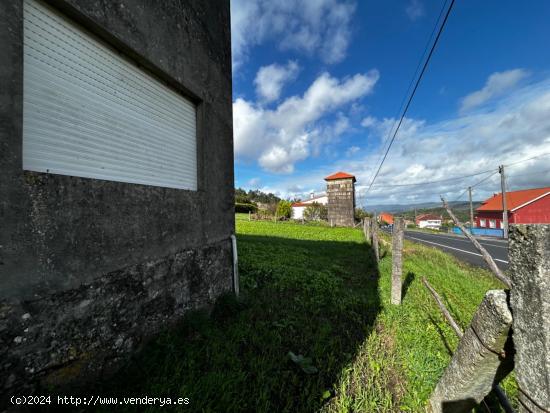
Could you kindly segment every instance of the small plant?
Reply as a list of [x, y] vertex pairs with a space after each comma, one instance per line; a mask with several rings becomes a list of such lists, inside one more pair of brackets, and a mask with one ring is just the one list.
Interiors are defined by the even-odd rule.
[[312, 363], [312, 359], [309, 357], [305, 357], [302, 355], [297, 355], [291, 351], [289, 351], [288, 355], [291, 361], [293, 362], [300, 367], [303, 372], [307, 374], [314, 374], [318, 372], [318, 370]]
[[282, 200], [277, 204], [277, 208], [276, 213], [279, 218], [285, 218], [287, 219], [291, 217], [292, 209], [292, 205], [290, 201]]
[[308, 220], [317, 220], [315, 221], [323, 220], [327, 220], [328, 214], [327, 206], [314, 202], [304, 210], [304, 218]]

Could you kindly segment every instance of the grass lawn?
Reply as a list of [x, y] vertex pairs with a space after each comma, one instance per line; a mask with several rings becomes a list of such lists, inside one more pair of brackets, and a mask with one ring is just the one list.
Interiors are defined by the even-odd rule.
[[[189, 397], [190, 405], [181, 407], [181, 411], [212, 412], [396, 412], [400, 411], [421, 412], [431, 391], [449, 360], [451, 351], [456, 348], [457, 340], [439, 313], [435, 304], [420, 282], [424, 275], [444, 299], [449, 309], [463, 328], [467, 325], [486, 290], [501, 287], [487, 271], [462, 264], [447, 254], [418, 244], [405, 242], [404, 287], [403, 304], [398, 307], [389, 305], [391, 256], [385, 253], [378, 268], [360, 229], [335, 228], [294, 223], [248, 222], [248, 215], [237, 215], [237, 232], [242, 296], [240, 300], [227, 296], [220, 298], [211, 313], [193, 312], [176, 328], [156, 339], [105, 387], [102, 394], [126, 396], [156, 396]], [[509, 378], [504, 388], [515, 398], [514, 382]]]

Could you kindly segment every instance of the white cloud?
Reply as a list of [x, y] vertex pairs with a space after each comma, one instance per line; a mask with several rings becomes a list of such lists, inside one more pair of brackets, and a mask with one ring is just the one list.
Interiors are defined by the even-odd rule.
[[282, 90], [285, 84], [286, 83], [295, 79], [299, 71], [299, 67], [297, 63], [293, 61], [289, 61], [286, 66], [275, 64], [261, 67], [258, 71], [254, 82], [256, 86], [256, 92], [261, 101], [267, 103], [279, 99]]
[[425, 12], [423, 4], [418, 0], [411, 0], [405, 10], [407, 15], [411, 21], [414, 21], [424, 16]]
[[[363, 195], [379, 162], [380, 152], [376, 151], [359, 158], [344, 158], [332, 163], [325, 163], [306, 174], [279, 181], [275, 186], [280, 193], [292, 193], [299, 196], [307, 196], [307, 192], [297, 193], [297, 189], [314, 188], [317, 192], [324, 189], [323, 176], [341, 170], [352, 173], [357, 177], [358, 204], [397, 203], [401, 204], [439, 200], [439, 193], [453, 201], [470, 185], [477, 183], [487, 175], [481, 175], [457, 181], [435, 183], [428, 185], [405, 187], [391, 186], [418, 182], [437, 181], [487, 170], [496, 171], [499, 164], [508, 164], [550, 152], [550, 79], [542, 82], [518, 89], [511, 95], [494, 102], [492, 106], [480, 111], [433, 123], [418, 119], [405, 119], [403, 125], [374, 186], [366, 199]], [[545, 156], [507, 167], [507, 177], [510, 190], [550, 186], [550, 156]], [[482, 200], [500, 190], [500, 177], [496, 174], [474, 189], [474, 200]], [[368, 123], [371, 132], [382, 142], [395, 119], [372, 119]], [[293, 187], [298, 182], [301, 188]]]
[[376, 123], [376, 119], [374, 117], [370, 116], [364, 118], [361, 123], [361, 126], [368, 128], [372, 126]]
[[515, 69], [501, 72], [496, 72], [490, 75], [483, 88], [468, 95], [462, 99], [460, 111], [464, 112], [468, 110], [481, 105], [493, 98], [501, 95], [518, 84], [518, 82], [527, 76], [527, 72], [523, 69]]
[[247, 181], [247, 187], [252, 188], [258, 188], [261, 182], [261, 179], [256, 177], [257, 178], [253, 178]]
[[[385, 140], [393, 135], [398, 124], [397, 119], [389, 118], [377, 119], [373, 117], [368, 117], [362, 120], [362, 126], [366, 127], [372, 130], [381, 138]], [[410, 136], [415, 134], [418, 130], [418, 129], [424, 125], [424, 121], [420, 120], [417, 120], [405, 117], [401, 123], [399, 130], [399, 137]]]
[[275, 1], [267, 0], [231, 0], [232, 57], [235, 69], [246, 60], [250, 48], [269, 40], [275, 41], [282, 50], [293, 50], [310, 55], [316, 54], [326, 63], [337, 63], [345, 57], [351, 36], [350, 24], [356, 7], [355, 1], [345, 0], [279, 0]]
[[346, 152], [346, 156], [350, 157], [354, 155], [358, 152], [360, 151], [360, 147], [356, 146], [352, 146], [348, 148]]
[[261, 167], [271, 172], [286, 173], [293, 172], [295, 163], [319, 153], [319, 148], [349, 128], [349, 121], [343, 114], [337, 114], [334, 122], [327, 126], [326, 122], [321, 122], [322, 118], [333, 113], [334, 111], [371, 93], [379, 77], [379, 73], [374, 69], [365, 74], [357, 74], [351, 77], [340, 79], [332, 77], [327, 73], [321, 74], [310, 86], [302, 96], [290, 96], [273, 109], [267, 109], [238, 97], [233, 104], [235, 151], [237, 159], [258, 161]]

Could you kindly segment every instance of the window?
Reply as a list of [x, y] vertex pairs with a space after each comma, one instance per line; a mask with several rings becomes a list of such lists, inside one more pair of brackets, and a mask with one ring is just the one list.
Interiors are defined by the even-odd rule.
[[492, 228], [496, 228], [496, 220], [492, 219], [490, 220], [489, 221], [489, 227]]
[[192, 102], [174, 91], [77, 25], [47, 6], [34, 0], [24, 0], [24, 87], [23, 120], [23, 168], [27, 170], [165, 187], [197, 190], [196, 107]]
[[486, 220], [484, 219], [480, 219], [480, 227], [484, 228], [485, 226], [486, 228]]

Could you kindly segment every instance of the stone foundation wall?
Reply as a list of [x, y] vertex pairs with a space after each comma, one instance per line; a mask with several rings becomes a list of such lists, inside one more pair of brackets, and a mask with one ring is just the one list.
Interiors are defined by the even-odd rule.
[[232, 290], [231, 264], [232, 260], [231, 241], [225, 240], [199, 249], [181, 251], [173, 255], [127, 267], [107, 274], [88, 284], [84, 284], [77, 288], [20, 302], [13, 300], [0, 302], [0, 395], [6, 397], [12, 394], [29, 394], [37, 385], [54, 386], [97, 376], [118, 364], [140, 345], [144, 339], [176, 322], [186, 311], [209, 305], [221, 294]]

